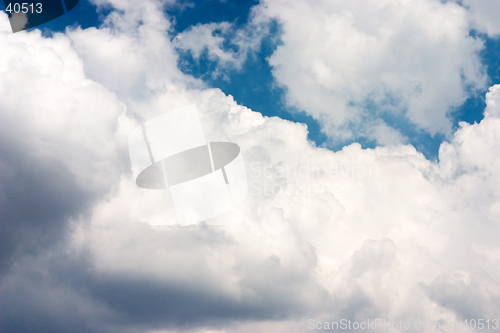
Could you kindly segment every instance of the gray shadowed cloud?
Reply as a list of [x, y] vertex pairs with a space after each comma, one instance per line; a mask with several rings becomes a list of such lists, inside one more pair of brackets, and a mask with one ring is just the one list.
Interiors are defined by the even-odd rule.
[[42, 250], [49, 247], [63, 239], [68, 230], [68, 219], [84, 212], [93, 198], [91, 194], [87, 193], [77, 186], [74, 179], [63, 164], [57, 159], [36, 157], [28, 153], [30, 148], [19, 145], [13, 145], [7, 136], [6, 131], [2, 131], [0, 142], [0, 153], [2, 157], [0, 171], [0, 230], [0, 271], [2, 275], [7, 272], [11, 264], [24, 255], [35, 255]]
[[[65, 253], [66, 246], [62, 244], [32, 256], [23, 257], [6, 278], [1, 289], [3, 310], [0, 316], [0, 327], [4, 332], [125, 332], [143, 327], [190, 328], [208, 325], [213, 327], [222, 326], [229, 321], [248, 320], [278, 320], [305, 315], [310, 305], [302, 299], [304, 294], [325, 301], [328, 295], [307, 276], [290, 272], [282, 267], [277, 257], [271, 257], [253, 265], [239, 266], [241, 280], [240, 285], [242, 294], [229, 293], [214, 280], [205, 252], [207, 248], [216, 246], [229, 251], [230, 243], [219, 229], [177, 229], [160, 232], [137, 224], [127, 226], [133, 228], [135, 234], [147, 237], [154, 242], [167, 242], [174, 253], [164, 264], [166, 268], [174, 266], [179, 248], [191, 247], [185, 264], [196, 262], [197, 268], [188, 267], [190, 277], [178, 277], [172, 276], [162, 279], [144, 275], [140, 271], [130, 275], [119, 273], [98, 273], [93, 266], [91, 255], [83, 253], [76, 255]], [[124, 255], [122, 261], [135, 260]], [[170, 269], [183, 270], [182, 266]]]

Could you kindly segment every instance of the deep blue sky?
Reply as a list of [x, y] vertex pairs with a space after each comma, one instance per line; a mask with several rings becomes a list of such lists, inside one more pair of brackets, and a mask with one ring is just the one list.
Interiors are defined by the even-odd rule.
[[[213, 79], [210, 74], [218, 64], [202, 55], [197, 61], [193, 60], [189, 53], [183, 53], [179, 62], [179, 66], [182, 71], [205, 81], [209, 86], [219, 88], [227, 94], [232, 95], [237, 102], [267, 116], [277, 116], [286, 119], [307, 124], [309, 129], [309, 139], [320, 145], [325, 143], [326, 137], [320, 130], [319, 124], [313, 119], [300, 110], [294, 110], [286, 106], [283, 101], [284, 90], [274, 84], [271, 69], [266, 60], [279, 44], [280, 28], [276, 23], [271, 30], [272, 34], [263, 40], [260, 50], [255, 54], [248, 57], [241, 70], [229, 70], [226, 74], [230, 80], [224, 80], [220, 77]], [[195, 6], [182, 8], [171, 8], [166, 11], [175, 21], [175, 33], [182, 32], [190, 26], [202, 23], [229, 21], [238, 26], [246, 23], [250, 10], [259, 1], [248, 1], [228, 0], [224, 2], [217, 0], [208, 0], [204, 1], [194, 1]], [[78, 6], [65, 15], [39, 27], [46, 35], [50, 35], [50, 31], [62, 31], [68, 26], [79, 25], [83, 28], [100, 25], [103, 13], [97, 13], [96, 8], [86, 0], [81, 0]], [[387, 117], [383, 119], [390, 125], [400, 130], [420, 152], [424, 153], [429, 159], [436, 159], [439, 147], [444, 138], [440, 135], [432, 136], [418, 129], [413, 125], [401, 119], [392, 119]], [[455, 129], [462, 120], [469, 123], [479, 122], [483, 116], [485, 91], [480, 91], [469, 99], [459, 108], [451, 112]], [[488, 74], [490, 78], [489, 86], [500, 82], [500, 39], [491, 39], [482, 34], [486, 47], [481, 54], [482, 62], [488, 66]], [[363, 147], [373, 148], [375, 143], [359, 137], [356, 141], [361, 143]], [[331, 148], [335, 151], [352, 142], [344, 142]], [[3, 3], [0, 2], [0, 9], [4, 9]]]

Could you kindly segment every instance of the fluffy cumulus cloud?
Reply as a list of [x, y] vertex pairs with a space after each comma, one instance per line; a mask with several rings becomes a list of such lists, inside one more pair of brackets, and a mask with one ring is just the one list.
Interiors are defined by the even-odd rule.
[[[260, 45], [262, 38], [269, 35], [270, 26], [268, 18], [255, 17], [255, 11], [251, 11], [251, 16], [250, 23], [240, 28], [235, 28], [234, 24], [229, 22], [225, 22], [202, 24], [190, 27], [185, 31], [176, 35], [173, 41], [174, 45], [177, 49], [185, 52], [189, 52], [194, 59], [199, 60], [202, 55], [206, 55], [211, 61], [216, 61], [221, 69], [240, 69], [249, 54], [256, 51]], [[228, 43], [232, 48], [226, 47]]]
[[287, 88], [287, 102], [307, 112], [323, 122], [327, 132], [334, 138], [343, 139], [352, 137], [354, 131], [386, 145], [388, 139], [381, 136], [375, 128], [388, 117], [404, 117], [411, 123], [433, 135], [437, 133], [451, 135], [451, 122], [446, 114], [453, 108], [460, 106], [474, 89], [484, 87], [486, 80], [477, 54], [483, 46], [481, 41], [470, 36], [466, 10], [455, 3], [444, 3], [437, 1], [370, 1], [361, 3], [345, 1], [264, 1], [260, 8], [262, 15], [277, 19], [282, 25], [282, 44], [269, 59], [277, 82]]
[[498, 2], [490, 0], [482, 1], [477, 1], [465, 0], [460, 3], [468, 9], [468, 14], [470, 18], [472, 27], [478, 30], [491, 36], [498, 36], [500, 33], [500, 25], [497, 18], [500, 13], [500, 6]]
[[[10, 34], [6, 15], [0, 13], [0, 144], [1, 234], [0, 327], [6, 332], [310, 332], [310, 325], [325, 327], [344, 318], [353, 322], [381, 319], [435, 325], [474, 319], [494, 319], [500, 310], [500, 247], [497, 240], [500, 229], [500, 86], [490, 87], [484, 119], [478, 124], [463, 124], [439, 150], [439, 162], [429, 161], [412, 146], [402, 144], [363, 150], [356, 142], [335, 153], [308, 142], [306, 125], [264, 116], [238, 104], [218, 89], [210, 89], [176, 69], [177, 55], [169, 34], [169, 21], [161, 11], [165, 3], [144, 0], [139, 7], [117, 0], [103, 28], [72, 29], [48, 39], [36, 31]], [[481, 43], [467, 35], [464, 9], [455, 5], [423, 2], [390, 3], [370, 16], [370, 7], [343, 9], [336, 3], [276, 3], [264, 3], [260, 9], [283, 20], [284, 44], [270, 59], [278, 81], [288, 86], [290, 103], [302, 103], [335, 126], [364, 115], [346, 95], [355, 96], [358, 103], [369, 97], [378, 104], [388, 99], [408, 106], [408, 116], [430, 131], [449, 131], [444, 109], [466, 98], [465, 84], [485, 84], [475, 54]], [[129, 132], [145, 119], [196, 102], [208, 141], [233, 141], [241, 147], [248, 174], [249, 196], [237, 208], [207, 221], [205, 227], [179, 228], [168, 191], [143, 190], [135, 185], [130, 169], [126, 144]], [[300, 28], [299, 16], [317, 15], [316, 25]], [[339, 30], [354, 38], [337, 47]], [[326, 51], [312, 52], [321, 39]], [[387, 69], [381, 70], [382, 58], [388, 59]]]
[[[495, 15], [487, 4], [471, 2], [469, 11], [455, 2], [425, 1], [369, 1], [361, 3], [353, 1], [265, 1], [253, 8], [248, 26], [237, 30], [239, 38], [222, 33], [215, 33], [217, 29], [225, 31], [227, 23], [199, 25], [178, 36], [178, 47], [190, 50], [197, 59], [203, 50], [222, 64], [229, 63], [240, 64], [245, 55], [259, 45], [241, 37], [247, 30], [265, 32], [264, 26], [273, 21], [279, 23], [281, 43], [268, 60], [277, 84], [286, 89], [286, 101], [288, 105], [306, 112], [319, 121], [334, 145], [362, 137], [384, 145], [404, 143], [408, 140], [393, 124], [406, 124], [433, 135], [438, 134], [450, 137], [452, 129], [451, 113], [479, 90], [486, 88], [487, 76], [478, 56], [484, 45], [481, 40], [470, 36], [470, 28], [481, 23], [488, 24], [485, 30], [490, 31], [497, 20], [485, 20], [475, 12], [488, 12], [492, 19]], [[240, 46], [237, 53], [223, 48], [224, 42]], [[255, 32], [250, 40], [257, 40]]]

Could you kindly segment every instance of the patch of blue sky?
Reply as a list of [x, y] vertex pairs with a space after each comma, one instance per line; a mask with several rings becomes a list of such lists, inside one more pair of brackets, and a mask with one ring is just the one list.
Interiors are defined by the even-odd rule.
[[411, 144], [429, 160], [437, 160], [440, 145], [445, 140], [445, 135], [439, 133], [432, 135], [428, 132], [420, 128], [416, 125], [405, 118], [393, 113], [385, 113], [380, 115], [380, 118], [389, 126], [397, 130], [409, 140], [407, 141]]
[[185, 3], [184, 6], [174, 6], [167, 8], [166, 12], [175, 19], [175, 24], [174, 28], [177, 33], [182, 32], [193, 25], [200, 24], [206, 24], [214, 22], [231, 22], [237, 27], [246, 24], [248, 19], [251, 7], [258, 4], [259, 0], [248, 0], [244, 1], [238, 0], [228, 0], [224, 1], [218, 0], [203, 0], [201, 1], [190, 1]]
[[[408, 141], [412, 145], [427, 158], [431, 160], [436, 160], [438, 156], [439, 147], [445, 138], [445, 136], [441, 134], [432, 135], [408, 120], [405, 116], [406, 111], [402, 108], [399, 100], [394, 95], [386, 95], [385, 99], [375, 102], [369, 98], [360, 104], [356, 104], [350, 103], [350, 105], [362, 110], [365, 114], [364, 118], [370, 118], [369, 115], [373, 115], [372, 119], [380, 119], [390, 127], [400, 132]], [[359, 124], [356, 125], [351, 123], [345, 126], [345, 129], [349, 130], [355, 134], [354, 139], [338, 142], [333, 146], [328, 148], [335, 150], [340, 150], [343, 146], [348, 145], [354, 142], [360, 143], [363, 148], [376, 148], [377, 142], [364, 133]]]
[[450, 111], [450, 116], [453, 121], [453, 126], [455, 130], [458, 126], [459, 122], [463, 121], [472, 124], [475, 122], [479, 123], [483, 118], [484, 114], [483, 113], [486, 106], [485, 101], [485, 97], [488, 87], [500, 83], [500, 38], [491, 38], [484, 34], [475, 31], [471, 31], [471, 36], [480, 38], [483, 40], [485, 47], [479, 54], [481, 61], [486, 67], [488, 78], [487, 89], [483, 90], [479, 90], [469, 89], [469, 98], [460, 106]]

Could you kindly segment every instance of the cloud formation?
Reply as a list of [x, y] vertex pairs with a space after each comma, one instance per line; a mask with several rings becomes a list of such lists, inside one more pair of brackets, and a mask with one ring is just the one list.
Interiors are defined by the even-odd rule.
[[[483, 48], [483, 41], [470, 35], [470, 27], [474, 25], [474, 8], [481, 9], [481, 5], [471, 5], [471, 13], [457, 3], [430, 0], [401, 2], [387, 1], [369, 1], [362, 4], [346, 1], [263, 1], [252, 9], [248, 25], [237, 30], [236, 36], [245, 35], [245, 30], [267, 32], [262, 28], [274, 21], [280, 25], [280, 42], [276, 50], [268, 59], [276, 83], [285, 89], [285, 100], [288, 105], [311, 115], [319, 122], [333, 145], [362, 138], [384, 145], [407, 143], [407, 139], [399, 127], [412, 126], [431, 135], [439, 134], [449, 138], [452, 133], [452, 122], [450, 114], [478, 91], [486, 88], [487, 76], [478, 54]], [[198, 25], [177, 36], [179, 48], [190, 51], [195, 60], [205, 51], [211, 59], [218, 59], [220, 64], [234, 64], [238, 68], [248, 53], [257, 48], [258, 33], [254, 33], [251, 39], [237, 38], [226, 31], [231, 28], [227, 22]], [[237, 53], [222, 45], [237, 45]]]
[[[485, 83], [476, 54], [482, 43], [468, 36], [464, 9], [453, 4], [417, 2], [411, 10], [404, 4], [389, 4], [364, 20], [366, 26], [355, 26], [351, 12], [361, 15], [370, 8], [338, 9], [340, 5], [263, 3], [260, 10], [283, 21], [284, 44], [271, 58], [277, 80], [288, 86], [290, 103], [302, 103], [332, 126], [339, 126], [349, 119], [362, 119], [364, 113], [340, 97], [335, 103], [345, 107], [344, 113], [328, 113], [331, 91], [348, 91], [360, 101], [369, 96], [381, 104], [383, 93], [394, 90], [409, 107], [408, 117], [430, 131], [447, 132], [451, 139], [440, 147], [439, 162], [429, 161], [411, 145], [397, 144], [365, 150], [356, 142], [335, 153], [308, 142], [306, 125], [267, 117], [235, 103], [233, 98], [182, 73], [176, 67], [178, 56], [168, 34], [169, 22], [162, 12], [164, 3], [144, 0], [138, 8], [126, 0], [108, 2], [115, 8], [102, 28], [74, 29], [47, 39], [37, 30], [10, 35], [7, 16], [0, 13], [0, 54], [1, 240], [0, 327], [7, 332], [252, 332], [259, 331], [308, 332], [307, 321], [363, 320], [381, 318], [390, 321], [460, 322], [471, 318], [492, 318], [499, 312], [500, 250], [497, 239], [500, 216], [500, 92], [500, 86], [490, 87], [484, 119], [478, 124], [462, 123], [456, 133], [450, 134], [445, 114], [433, 101], [446, 108], [468, 96], [459, 72], [476, 87]], [[145, 190], [134, 185], [126, 149], [127, 134], [142, 120], [196, 102], [207, 139], [235, 142], [241, 147], [247, 166], [251, 194], [238, 208], [207, 222], [214, 227], [176, 228], [175, 211], [166, 192]], [[324, 24], [310, 27], [314, 33], [293, 31], [298, 14]], [[355, 38], [341, 50], [334, 48], [335, 31], [341, 29]], [[378, 68], [398, 44], [402, 53], [390, 61], [393, 66], [387, 73]], [[333, 53], [303, 54], [316, 48], [320, 36]], [[326, 67], [346, 62], [352, 65], [336, 69], [344, 75], [319, 78], [330, 73]], [[446, 78], [432, 71], [434, 65], [449, 74]], [[430, 18], [425, 24], [416, 19], [418, 13]], [[432, 108], [432, 122], [426, 117], [425, 108]], [[420, 100], [414, 93], [415, 85], [421, 85]], [[329, 60], [330, 54], [338, 55], [337, 62]], [[444, 28], [431, 31], [432, 23]], [[331, 27], [331, 40], [324, 27]], [[288, 77], [295, 63], [294, 78]], [[398, 9], [405, 15], [391, 15]], [[410, 54], [417, 47], [421, 54]]]
[[481, 41], [469, 36], [467, 15], [465, 9], [454, 3], [443, 3], [436, 1], [371, 1], [364, 3], [341, 1], [323, 1], [312, 3], [305, 1], [265, 1], [262, 5], [262, 14], [278, 20], [282, 25], [282, 44], [269, 59], [276, 81], [287, 89], [287, 102], [310, 114], [322, 122], [331, 138], [351, 139], [354, 131], [364, 132], [364, 136], [383, 144], [389, 140], [373, 128], [385, 124], [384, 119], [391, 116], [404, 117], [411, 123], [433, 135], [439, 133], [449, 136], [451, 132], [451, 122], [447, 115], [451, 108], [460, 106], [473, 91], [485, 87], [486, 77], [477, 53], [483, 48]]
[[477, 1], [465, 0], [460, 3], [469, 10], [467, 12], [470, 18], [471, 24], [473, 28], [478, 30], [491, 36], [498, 36], [500, 33], [500, 25], [497, 18], [500, 13], [500, 6], [498, 2], [490, 0], [482, 1]]

